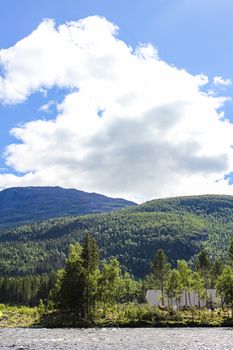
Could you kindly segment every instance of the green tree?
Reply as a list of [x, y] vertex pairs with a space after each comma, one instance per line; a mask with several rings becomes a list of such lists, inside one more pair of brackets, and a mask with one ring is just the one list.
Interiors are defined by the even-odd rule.
[[217, 281], [218, 277], [220, 276], [223, 270], [224, 266], [223, 262], [219, 259], [216, 259], [212, 264], [210, 270], [210, 277], [211, 281], [210, 284], [211, 288], [215, 288]]
[[81, 288], [83, 285], [82, 306], [82, 316], [87, 322], [92, 320], [93, 318], [96, 304], [98, 295], [98, 282], [100, 277], [99, 264], [99, 252], [97, 247], [96, 242], [88, 233], [84, 239], [83, 248], [81, 254], [82, 263], [81, 282]]
[[231, 267], [228, 266], [224, 268], [222, 273], [218, 278], [216, 288], [217, 286], [217, 291], [225, 305], [231, 307], [232, 313], [232, 320], [233, 318], [233, 271]]
[[199, 271], [205, 282], [205, 286], [207, 289], [210, 282], [210, 273], [211, 265], [210, 260], [206, 251], [204, 250], [202, 250], [196, 257], [195, 262], [195, 266], [197, 271]]
[[[192, 276], [192, 289], [196, 294], [197, 292], [198, 298], [198, 306], [200, 310], [200, 300], [205, 298], [206, 297], [206, 293], [205, 282], [203, 278], [200, 273], [200, 272], [195, 271]], [[191, 304], [190, 305], [191, 307]]]
[[108, 262], [110, 263], [103, 263], [103, 267], [101, 271], [101, 274], [99, 282], [99, 300], [105, 304], [114, 304], [119, 297], [120, 290], [121, 286], [121, 272], [120, 265], [118, 260], [114, 258], [113, 258]]
[[228, 257], [229, 264], [233, 269], [233, 239], [232, 239], [229, 246]]
[[173, 301], [175, 298], [176, 305], [179, 306], [179, 302], [182, 294], [182, 289], [181, 276], [179, 271], [175, 269], [174, 269], [169, 273], [168, 278], [166, 284], [166, 288], [165, 286], [167, 297], [168, 295], [168, 301], [170, 298], [171, 304], [172, 305], [173, 305]]
[[142, 300], [142, 287], [141, 282], [136, 281], [130, 274], [126, 272], [122, 277], [121, 280], [121, 285], [120, 289], [121, 289], [119, 302], [128, 302], [138, 300], [140, 297]]
[[76, 310], [75, 311], [78, 317], [88, 323], [93, 320], [96, 303], [97, 302], [99, 273], [99, 255], [96, 243], [89, 235], [85, 235], [83, 246], [78, 243], [70, 246], [70, 252], [66, 261], [66, 265], [65, 269], [59, 272], [57, 282], [55, 287], [51, 294], [51, 298], [59, 308]]
[[169, 273], [171, 266], [168, 262], [167, 257], [165, 253], [162, 249], [159, 249], [156, 253], [155, 257], [152, 263], [151, 270], [152, 273], [156, 284], [161, 291], [162, 303], [163, 307], [164, 305], [164, 292], [165, 286]]
[[82, 312], [83, 302], [84, 286], [83, 275], [84, 277], [83, 262], [81, 256], [82, 249], [81, 244], [77, 243], [70, 246], [70, 250], [69, 255], [66, 261], [66, 266], [64, 270], [58, 270], [57, 281], [55, 287], [51, 294], [51, 296], [57, 307], [64, 309], [75, 309], [77, 313], [81, 316]]
[[177, 266], [179, 273], [180, 271], [181, 282], [185, 295], [185, 303], [187, 307], [188, 305], [188, 300], [191, 307], [191, 302], [190, 293], [192, 289], [192, 271], [188, 266], [187, 262], [184, 260], [178, 260], [177, 262]]

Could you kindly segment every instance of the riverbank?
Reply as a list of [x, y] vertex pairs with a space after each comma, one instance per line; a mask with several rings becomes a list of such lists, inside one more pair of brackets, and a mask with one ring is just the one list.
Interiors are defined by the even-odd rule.
[[233, 321], [230, 317], [230, 310], [225, 310], [217, 309], [213, 311], [205, 309], [199, 310], [195, 309], [178, 311], [168, 310], [162, 310], [142, 304], [140, 305], [130, 303], [122, 305], [115, 305], [104, 310], [102, 309], [97, 310], [95, 317], [95, 321], [87, 323], [77, 318], [77, 314], [73, 311], [47, 311], [40, 308], [42, 307], [10, 306], [1, 306], [0, 315], [0, 328], [33, 327], [59, 328], [68, 327], [142, 327], [224, 327], [228, 326], [233, 327]]

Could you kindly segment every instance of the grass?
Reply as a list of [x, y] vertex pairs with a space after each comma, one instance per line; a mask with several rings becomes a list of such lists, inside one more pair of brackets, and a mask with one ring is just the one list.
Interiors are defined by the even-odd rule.
[[120, 304], [97, 309], [94, 321], [87, 324], [78, 319], [77, 315], [74, 311], [70, 311], [44, 310], [39, 307], [15, 306], [7, 306], [0, 304], [0, 328], [5, 327], [13, 328], [16, 327], [46, 327], [50, 328], [57, 327], [81, 327], [86, 326], [109, 327], [171, 327], [210, 327], [233, 326], [233, 322], [229, 310], [217, 309], [213, 311], [206, 309], [199, 310], [194, 309], [178, 311], [168, 310], [159, 310], [158, 308], [152, 307], [146, 304], [140, 304], [128, 303], [126, 304]]
[[39, 322], [40, 318], [40, 311], [38, 307], [16, 306], [11, 306], [5, 305], [7, 306], [1, 304], [0, 311], [0, 328], [30, 327], [35, 326], [35, 324]]

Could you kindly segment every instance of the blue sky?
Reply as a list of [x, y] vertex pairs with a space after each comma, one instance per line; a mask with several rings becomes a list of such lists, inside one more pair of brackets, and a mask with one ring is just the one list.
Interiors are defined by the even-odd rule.
[[[233, 48], [231, 44], [231, 35], [233, 31], [232, 15], [233, 11], [233, 2], [229, 0], [202, 1], [198, 0], [148, 0], [142, 1], [132, 0], [124, 1], [94, 0], [90, 1], [66, 0], [42, 0], [38, 1], [24, 0], [1, 0], [0, 25], [0, 48], [5, 49], [12, 47], [19, 41], [31, 34], [45, 18], [53, 18], [57, 26], [66, 22], [75, 21], [90, 16], [102, 16], [119, 27], [118, 38], [134, 49], [141, 43], [150, 43], [157, 48], [160, 59], [179, 70], [183, 69], [192, 75], [203, 74], [209, 78], [209, 83], [203, 87], [203, 91], [212, 90], [215, 96], [233, 96], [233, 89], [232, 84], [213, 84], [214, 77], [221, 77], [222, 81], [233, 80]], [[30, 93], [24, 101], [6, 104], [3, 98], [0, 107], [1, 128], [0, 133], [0, 150], [2, 155], [7, 145], [14, 143], [22, 143], [22, 139], [17, 141], [15, 136], [10, 135], [9, 131], [16, 126], [31, 121], [56, 119], [58, 113], [55, 106], [63, 101], [71, 87], [54, 86], [46, 90], [46, 94], [42, 94], [40, 90], [36, 90]], [[2, 174], [24, 174], [28, 172], [36, 173], [38, 169], [34, 166], [25, 165], [22, 169], [12, 161], [6, 161], [2, 156], [0, 160], [0, 166]], [[93, 184], [80, 182], [72, 186], [95, 190], [100, 190], [106, 193], [111, 193], [110, 186], [105, 189], [104, 185], [97, 183]], [[233, 106], [231, 100], [218, 110], [223, 110], [226, 118], [233, 121]], [[133, 190], [122, 192], [117, 188], [113, 191], [113, 195], [121, 195], [132, 197]], [[138, 198], [149, 198], [148, 190], [142, 189], [138, 194]], [[50, 105], [49, 113], [43, 113], [42, 106], [52, 101], [56, 101]], [[231, 173], [231, 169], [228, 165], [227, 170], [219, 173], [220, 178]], [[172, 190], [157, 195], [167, 195], [177, 193]], [[0, 180], [0, 187], [11, 185], [11, 181], [1, 184]], [[215, 172], [215, 181], [219, 181], [217, 172]], [[0, 72], [7, 68], [2, 66]], [[55, 180], [48, 182], [54, 184]], [[25, 181], [25, 185], [31, 182]], [[36, 183], [36, 178], [32, 184]], [[39, 180], [39, 184], [44, 183]], [[156, 195], [156, 190], [152, 195]]]

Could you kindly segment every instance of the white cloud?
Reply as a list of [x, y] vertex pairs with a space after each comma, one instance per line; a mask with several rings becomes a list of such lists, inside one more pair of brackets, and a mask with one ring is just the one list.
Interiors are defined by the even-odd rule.
[[51, 107], [55, 105], [56, 105], [56, 101], [52, 100], [47, 103], [41, 106], [39, 109], [40, 112], [49, 113], [51, 113]]
[[36, 91], [46, 91], [52, 87], [72, 88], [58, 107], [58, 116], [52, 121], [37, 120], [11, 130], [11, 134], [20, 142], [8, 146], [5, 154], [6, 164], [23, 175], [4, 174], [0, 175], [0, 187], [35, 185], [58, 185], [141, 200], [164, 196], [207, 193], [233, 193], [232, 187], [223, 176], [233, 170], [233, 127], [218, 110], [226, 100], [203, 92], [200, 88], [208, 82], [208, 78], [202, 75], [194, 76], [159, 59], [156, 49], [151, 45], [140, 45], [134, 50], [116, 37], [117, 29], [113, 24], [102, 18], [96, 16], [62, 25], [57, 28], [52, 21], [46, 20], [30, 35], [8, 49], [0, 51], [1, 59], [5, 74], [0, 80], [0, 98], [3, 103], [17, 103], [25, 101], [30, 94]]
[[219, 85], [225, 87], [226, 87], [232, 84], [232, 83], [231, 79], [224, 79], [220, 76], [215, 76], [213, 79], [213, 81], [215, 85]]

